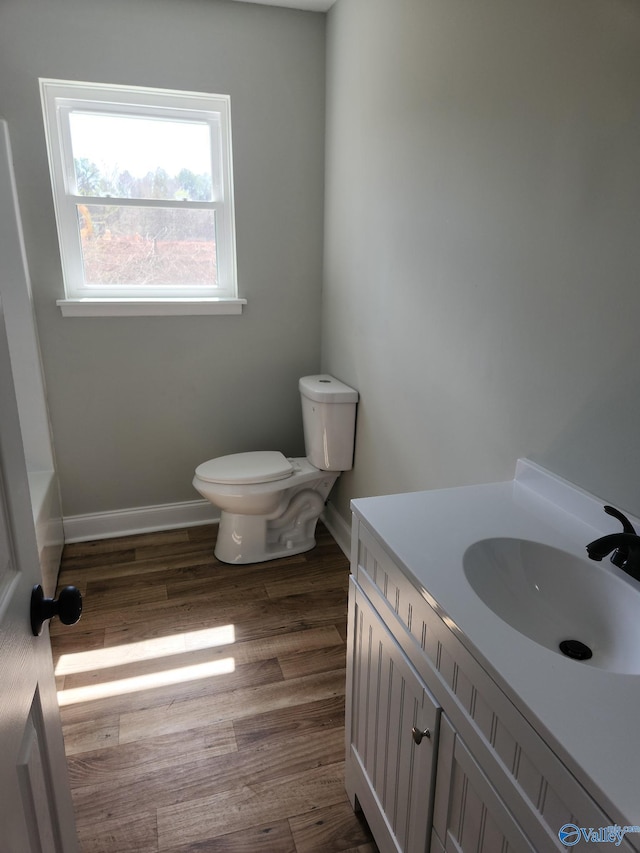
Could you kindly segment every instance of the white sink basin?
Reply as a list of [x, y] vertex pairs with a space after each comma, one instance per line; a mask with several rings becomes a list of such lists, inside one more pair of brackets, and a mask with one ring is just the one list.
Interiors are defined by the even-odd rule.
[[[562, 641], [577, 641], [592, 651], [592, 657], [578, 663], [583, 666], [593, 666], [620, 673], [640, 674], [640, 585], [628, 583], [594, 562], [543, 544], [520, 539], [493, 538], [478, 541], [468, 548], [463, 557], [464, 574], [476, 594], [494, 613], [513, 628], [537, 643], [561, 654], [559, 646]], [[578, 646], [570, 646], [571, 654], [584, 651]]]

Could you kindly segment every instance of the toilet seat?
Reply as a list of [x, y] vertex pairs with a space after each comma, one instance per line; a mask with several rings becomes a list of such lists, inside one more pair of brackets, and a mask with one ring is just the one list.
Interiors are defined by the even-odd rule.
[[197, 477], [206, 482], [225, 484], [256, 484], [267, 483], [285, 479], [291, 476], [294, 471], [294, 465], [280, 451], [255, 451], [228, 455], [209, 460], [198, 466], [195, 473]]

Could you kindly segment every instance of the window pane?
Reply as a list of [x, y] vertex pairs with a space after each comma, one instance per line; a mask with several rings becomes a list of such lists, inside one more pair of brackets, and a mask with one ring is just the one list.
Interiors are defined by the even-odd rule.
[[210, 128], [206, 122], [169, 120], [91, 113], [71, 112], [69, 117], [77, 191], [78, 195], [165, 199], [186, 199], [192, 201], [212, 201], [211, 149]]
[[205, 285], [209, 287], [217, 286], [215, 210], [171, 209], [125, 206], [77, 205], [78, 218], [81, 240], [85, 283], [89, 285], [113, 285], [134, 286], [157, 285]]

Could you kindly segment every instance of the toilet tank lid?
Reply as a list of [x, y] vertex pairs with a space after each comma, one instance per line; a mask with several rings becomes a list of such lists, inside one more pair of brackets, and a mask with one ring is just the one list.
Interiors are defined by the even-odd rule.
[[255, 484], [271, 482], [287, 478], [293, 473], [293, 465], [280, 451], [257, 451], [228, 455], [209, 460], [198, 466], [195, 473], [197, 477], [208, 482], [226, 484]]
[[335, 378], [327, 374], [319, 374], [300, 378], [299, 383], [299, 389], [301, 394], [314, 401], [328, 403], [354, 403], [358, 401], [358, 392], [354, 389]]

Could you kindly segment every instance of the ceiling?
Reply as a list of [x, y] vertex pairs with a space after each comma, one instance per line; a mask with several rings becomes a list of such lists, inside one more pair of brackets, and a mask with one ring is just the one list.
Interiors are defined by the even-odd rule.
[[279, 6], [319, 12], [326, 12], [337, 0], [236, 0], [239, 2], [250, 2], [265, 5]]

